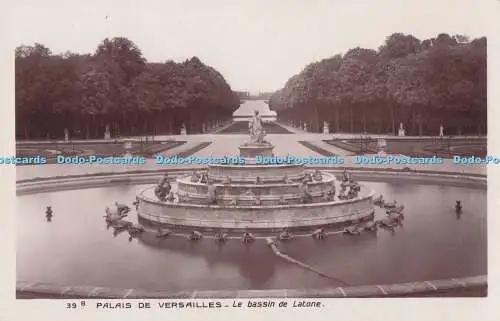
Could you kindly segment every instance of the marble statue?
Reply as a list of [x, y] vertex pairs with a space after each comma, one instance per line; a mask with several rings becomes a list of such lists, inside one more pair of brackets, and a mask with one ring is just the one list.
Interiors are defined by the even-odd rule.
[[170, 194], [171, 190], [171, 185], [168, 180], [168, 173], [165, 173], [163, 177], [161, 178], [159, 182], [155, 188], [155, 196], [161, 201], [165, 201], [167, 200], [166, 196]]
[[398, 136], [405, 136], [405, 130], [402, 122], [400, 122], [400, 128], [399, 126]]
[[264, 143], [265, 132], [262, 123], [261, 117], [258, 112], [259, 111], [255, 110], [254, 115], [252, 119], [249, 123], [249, 127], [251, 140], [252, 143]]
[[323, 133], [325, 134], [329, 134], [329, 123], [325, 121], [324, 120], [323, 127]]
[[313, 180], [316, 181], [321, 181], [323, 179], [322, 176], [321, 172], [319, 170], [315, 170], [313, 176]]
[[66, 143], [69, 139], [69, 131], [66, 127], [64, 130], [64, 135]]
[[106, 125], [104, 136], [104, 139], [107, 140], [111, 139], [111, 135], [109, 125]]
[[439, 132], [439, 136], [442, 137], [444, 136], [444, 128], [442, 124], [440, 126]]

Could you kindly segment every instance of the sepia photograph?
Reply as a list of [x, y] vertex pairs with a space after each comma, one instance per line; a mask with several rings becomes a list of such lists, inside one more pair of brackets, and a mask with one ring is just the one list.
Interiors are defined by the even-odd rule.
[[[15, 155], [1, 155], [0, 166], [16, 165], [15, 247], [16, 299], [187, 299], [170, 304], [199, 307], [196, 299], [268, 299], [248, 303], [250, 307], [273, 307], [275, 298], [293, 299], [293, 307], [311, 307], [324, 298], [400, 298], [487, 297], [487, 166], [500, 164], [500, 156], [487, 154], [487, 33], [473, 1], [347, 1], [176, 1], [70, 2], [51, 0], [42, 2], [28, 1], [7, 5], [12, 23], [29, 17], [30, 23], [11, 35], [15, 98]], [[113, 308], [126, 308], [126, 304], [101, 301]]]

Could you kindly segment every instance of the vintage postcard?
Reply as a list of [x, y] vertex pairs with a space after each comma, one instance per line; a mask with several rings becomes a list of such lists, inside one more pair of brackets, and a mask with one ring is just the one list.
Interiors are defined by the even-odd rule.
[[494, 21], [490, 14], [500, 9], [499, 1], [363, 1], [359, 0], [177, 1], [31, 1], [3, 3], [2, 64], [7, 72], [2, 79], [2, 150], [0, 155], [5, 213], [5, 308], [0, 320], [99, 320], [108, 318], [162, 320], [211, 317], [218, 318], [292, 317], [296, 315], [334, 319], [396, 319], [407, 314], [416, 320], [490, 319], [495, 278], [490, 275], [496, 242], [488, 243], [494, 220], [500, 162], [494, 93], [496, 41], [488, 26]]

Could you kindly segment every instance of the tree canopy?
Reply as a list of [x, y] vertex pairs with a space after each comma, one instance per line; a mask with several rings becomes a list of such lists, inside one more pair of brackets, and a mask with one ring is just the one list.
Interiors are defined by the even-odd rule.
[[141, 50], [131, 41], [126, 38], [120, 37], [104, 40], [98, 45], [94, 53], [85, 55], [68, 52], [56, 56], [44, 45], [36, 43], [31, 46], [19, 46], [15, 52], [16, 124], [16, 137], [27, 138], [63, 137], [65, 127], [69, 130], [72, 137], [91, 138], [101, 138], [108, 125], [114, 135], [133, 135], [178, 133], [183, 123], [190, 132], [201, 132], [203, 125], [209, 126], [218, 120], [227, 119], [240, 104], [237, 94], [233, 91], [219, 72], [194, 57], [183, 62], [148, 63], [143, 56]]
[[399, 123], [403, 123], [408, 133], [412, 135], [436, 135], [439, 131], [439, 127], [442, 123], [448, 133], [457, 134], [473, 133], [478, 134], [486, 134], [486, 37], [470, 40], [466, 36], [441, 34], [434, 38], [421, 41], [413, 36], [396, 33], [389, 36], [378, 50], [359, 48], [350, 49], [343, 55], [337, 55], [306, 66], [303, 71], [289, 79], [283, 88], [274, 93], [270, 100], [270, 107], [279, 112], [280, 119], [295, 122], [305, 120], [313, 125], [314, 130], [319, 131], [323, 120], [332, 123], [334, 131], [394, 133]]

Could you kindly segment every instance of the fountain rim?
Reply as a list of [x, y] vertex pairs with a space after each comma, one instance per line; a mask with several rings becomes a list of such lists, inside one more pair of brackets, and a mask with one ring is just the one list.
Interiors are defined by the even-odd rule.
[[284, 209], [307, 208], [331, 207], [332, 206], [345, 205], [351, 203], [357, 203], [372, 198], [377, 193], [370, 189], [367, 195], [347, 200], [339, 200], [327, 202], [310, 203], [306, 204], [262, 205], [249, 205], [245, 206], [237, 205], [236, 206], [226, 205], [193, 204], [189, 203], [176, 203], [160, 202], [160, 201], [151, 199], [144, 195], [144, 191], [155, 188], [152, 186], [143, 189], [137, 193], [136, 197], [141, 197], [140, 200], [148, 203], [158, 205], [158, 206], [180, 208], [197, 208], [220, 209], [245, 210], [261, 210]]
[[[155, 183], [159, 176], [165, 174], [165, 169], [158, 169], [156, 170], [134, 170], [118, 172], [100, 172], [77, 175], [38, 177], [16, 181], [16, 192], [17, 196], [21, 196], [46, 192], [49, 188], [51, 192], [56, 191], [73, 190], [102, 187], [113, 185], [126, 184], [142, 185]], [[394, 177], [394, 174], [399, 174], [397, 177], [404, 180], [419, 177], [428, 179], [432, 182], [437, 181], [438, 185], [448, 185], [444, 182], [458, 179], [463, 182], [476, 183], [469, 188], [480, 189], [487, 189], [487, 175], [483, 174], [460, 172], [428, 171], [416, 170], [408, 171], [392, 168], [349, 168], [339, 167], [335, 168], [315, 167], [309, 167], [312, 169], [322, 169], [329, 173], [341, 173], [345, 168], [353, 174], [364, 175], [369, 177], [378, 178], [383, 181], [385, 177]], [[207, 168], [203, 166], [197, 167], [173, 168], [167, 172], [176, 176], [187, 175], [195, 170], [203, 170]]]
[[459, 291], [465, 289], [479, 287], [487, 289], [488, 285], [488, 274], [482, 274], [453, 278], [445, 278], [437, 280], [420, 280], [378, 285], [365, 285], [302, 289], [298, 288], [284, 289], [260, 289], [238, 290], [197, 290], [175, 291], [164, 290], [156, 291], [136, 289], [111, 288], [85, 285], [65, 286], [49, 283], [32, 283], [19, 280], [16, 281], [16, 294], [52, 295], [56, 298], [99, 298], [122, 299], [162, 298], [191, 299], [198, 300], [219, 298], [223, 299], [264, 297], [273, 299], [282, 298], [317, 298], [324, 299], [348, 297], [352, 298], [397, 297], [417, 297], [421, 294], [436, 293], [436, 297], [441, 297], [438, 293], [448, 290]]

